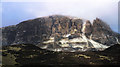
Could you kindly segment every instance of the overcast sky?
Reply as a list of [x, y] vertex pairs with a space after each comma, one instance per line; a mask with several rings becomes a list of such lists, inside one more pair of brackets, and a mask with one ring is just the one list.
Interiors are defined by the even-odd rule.
[[15, 2], [8, 2], [6, 1], [8, 0], [3, 0], [6, 2], [2, 2], [2, 23], [3, 27], [5, 26], [14, 25], [19, 23], [25, 20], [37, 18], [39, 17], [51, 15], [58, 14], [73, 16], [86, 19], [91, 20], [91, 21], [97, 17], [101, 19], [111, 26], [111, 27], [114, 31], [118, 32], [118, 1], [120, 0], [46, 0], [42, 1], [44, 0], [39, 0], [39, 2], [34, 2], [37, 0], [30, 0], [28, 1], [33, 1], [31, 2], [23, 2], [28, 0], [18, 0], [16, 1], [22, 1], [20, 2], [16, 2], [14, 1], [16, 0], [12, 0]]

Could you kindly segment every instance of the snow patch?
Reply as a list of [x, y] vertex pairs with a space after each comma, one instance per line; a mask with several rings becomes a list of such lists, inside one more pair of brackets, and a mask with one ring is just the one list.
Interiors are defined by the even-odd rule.
[[[105, 49], [111, 46], [107, 46], [94, 41], [92, 39], [88, 39], [83, 33], [82, 38], [86, 41], [92, 43], [92, 44], [94, 47], [95, 48], [101, 48]], [[89, 43], [88, 44], [89, 46]]]
[[96, 42], [92, 40], [89, 40], [93, 45], [95, 48], [100, 48], [105, 49], [111, 46], [107, 46]]
[[70, 45], [68, 44], [62, 44], [59, 46], [64, 47], [70, 47]]
[[82, 32], [85, 33], [86, 24], [85, 20], [82, 26]]
[[45, 43], [45, 44], [54, 42], [54, 37], [50, 37], [48, 41], [47, 41], [42, 42]]
[[72, 48], [84, 48], [84, 45], [78, 45], [80, 44], [76, 45], [78, 44], [74, 44], [73, 43]]
[[58, 49], [54, 49], [54, 51], [59, 52], [63, 50], [60, 48]]
[[119, 40], [117, 40], [119, 39], [115, 37], [118, 44], [120, 44]]
[[66, 34], [68, 35], [63, 35], [63, 37], [68, 37], [72, 34]]
[[48, 46], [46, 45], [40, 48], [44, 49], [47, 49]]
[[[56, 44], [60, 46], [60, 48], [54, 48], [56, 49], [52, 48], [51, 47], [50, 50], [54, 51], [67, 51], [65, 50], [69, 51], [73, 51], [74, 53], [74, 50], [83, 51], [88, 51], [86, 50], [94, 48], [98, 50], [103, 50], [111, 46], [107, 46], [97, 42], [91, 39], [92, 35], [91, 34], [90, 39], [87, 38], [84, 33], [80, 35], [82, 36], [81, 37], [70, 39], [68, 37], [72, 35], [70, 34], [69, 34], [62, 36], [67, 38], [61, 39], [59, 42], [60, 42], [60, 44]], [[54, 41], [54, 37], [50, 37], [48, 41], [44, 41], [43, 43], [50, 44], [48, 43], [53, 43]], [[44, 49], [48, 49], [50, 48], [47, 48], [47, 44], [46, 46], [42, 47]], [[117, 37], [116, 40], [118, 41]], [[64, 50], [63, 49], [64, 47]], [[75, 49], [76, 48], [78, 49]]]
[[69, 42], [85, 42], [85, 40], [84, 40], [80, 37], [78, 38], [70, 39]]

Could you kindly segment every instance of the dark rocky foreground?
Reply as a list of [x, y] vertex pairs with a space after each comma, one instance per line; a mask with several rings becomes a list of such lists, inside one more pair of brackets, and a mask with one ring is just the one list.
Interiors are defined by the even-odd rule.
[[104, 51], [100, 52], [89, 52], [91, 51], [83, 52], [55, 52], [42, 49], [41, 49], [38, 47], [34, 45], [28, 44], [18, 44], [20, 45], [16, 45], [4, 46], [2, 50], [3, 51], [2, 54], [3, 59], [2, 57], [2, 59], [3, 67], [18, 66], [16, 67], [27, 65], [31, 65], [29, 66], [33, 65], [33, 66], [35, 65], [42, 66], [40, 65], [45, 66], [56, 67], [61, 66], [65, 66], [78, 67], [82, 65], [83, 66], [97, 66], [106, 65], [110, 65], [114, 66], [113, 65], [117, 66], [120, 65], [120, 45], [118, 44], [117, 44], [113, 46], [112, 46]]

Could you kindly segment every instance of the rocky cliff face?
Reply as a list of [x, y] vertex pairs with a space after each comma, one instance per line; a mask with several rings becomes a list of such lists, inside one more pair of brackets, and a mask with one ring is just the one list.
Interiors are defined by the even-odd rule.
[[86, 36], [90, 36], [91, 35], [93, 31], [93, 27], [90, 21], [88, 19], [83, 26], [82, 30], [82, 34], [83, 32]]
[[[76, 32], [80, 33], [81, 32], [82, 24], [82, 20], [80, 19], [71, 19], [68, 17], [63, 16], [59, 15], [53, 15], [55, 16], [44, 17], [31, 20], [25, 21], [22, 22], [14, 26], [10, 26], [8, 27], [2, 28], [3, 32], [2, 30], [4, 40], [3, 41], [3, 45], [8, 45], [13, 44], [17, 43], [15, 44], [22, 43], [31, 43], [35, 44], [45, 40], [49, 38], [50, 36], [54, 36], [55, 34], [58, 35], [58, 36], [67, 34], [71, 32], [71, 33], [75, 30], [73, 29], [79, 30]], [[10, 40], [13, 39], [15, 39], [10, 42], [8, 41], [7, 43], [7, 40]], [[10, 39], [9, 38], [7, 37], [10, 37]]]
[[[67, 16], [57, 15], [53, 15], [51, 16], [50, 16], [38, 18], [31, 20], [24, 21], [14, 26], [10, 26], [2, 28], [2, 45], [23, 44], [21, 43], [37, 44], [41, 46], [39, 47], [43, 47], [43, 43], [44, 45], [52, 45], [52, 46], [57, 44], [58, 47], [65, 46], [68, 48], [71, 49], [70, 46], [71, 45], [73, 50], [73, 47], [77, 47], [74, 45], [79, 45], [77, 46], [83, 45], [82, 47], [78, 47], [81, 49], [86, 48], [91, 45], [92, 46], [95, 48], [95, 46], [94, 45], [102, 44], [104, 46], [110, 46], [112, 45], [120, 42], [120, 38], [119, 37], [120, 35], [112, 31], [110, 27], [105, 23], [101, 20], [97, 18], [94, 21], [92, 25], [91, 22], [89, 20], [85, 22], [82, 21], [84, 20], [77, 18], [72, 18]], [[45, 48], [47, 49], [48, 46]], [[102, 48], [101, 46], [100, 48]], [[94, 40], [94, 43], [93, 42]], [[69, 46], [66, 46], [67, 45]]]
[[116, 34], [118, 33], [113, 32], [109, 26], [110, 25], [108, 25], [101, 20], [97, 18], [95, 18], [97, 19], [93, 21], [93, 26], [92, 39], [100, 43], [108, 45], [116, 44], [117, 42], [118, 36], [120, 36]]
[[[9, 45], [13, 43], [15, 39], [16, 33], [16, 25], [11, 26], [5, 27], [4, 27], [0, 29], [1, 31], [2, 29], [2, 36], [0, 36], [2, 39], [2, 45]], [[1, 40], [0, 39], [0, 41], [1, 41]]]

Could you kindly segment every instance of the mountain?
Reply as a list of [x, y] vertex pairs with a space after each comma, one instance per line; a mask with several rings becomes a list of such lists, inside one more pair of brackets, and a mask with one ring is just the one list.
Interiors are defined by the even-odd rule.
[[104, 22], [101, 19], [97, 18], [93, 21], [93, 23], [88, 20], [86, 20], [78, 18], [66, 16], [60, 15], [51, 15], [53, 16], [42, 17], [25, 21], [22, 22], [16, 25], [0, 28], [2, 31], [2, 36], [0, 36], [2, 39], [2, 45], [8, 45], [25, 44], [34, 44], [40, 47], [40, 48], [49, 50], [54, 51], [64, 51], [68, 52], [85, 51], [101, 51], [115, 44], [118, 44], [120, 41], [120, 34], [113, 32], [109, 26]]

